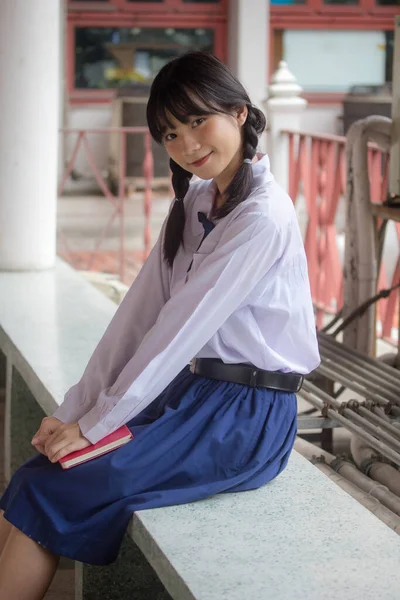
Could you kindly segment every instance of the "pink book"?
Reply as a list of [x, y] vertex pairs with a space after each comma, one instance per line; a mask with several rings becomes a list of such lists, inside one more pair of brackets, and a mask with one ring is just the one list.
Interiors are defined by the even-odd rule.
[[68, 469], [88, 461], [92, 459], [107, 453], [125, 444], [134, 437], [127, 426], [123, 425], [115, 431], [99, 441], [81, 450], [70, 453], [59, 460], [60, 465], [64, 469]]

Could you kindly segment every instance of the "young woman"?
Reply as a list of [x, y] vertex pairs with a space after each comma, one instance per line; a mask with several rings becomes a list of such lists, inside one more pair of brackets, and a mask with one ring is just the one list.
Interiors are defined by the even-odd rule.
[[[81, 380], [67, 392], [64, 402], [52, 417], [44, 419], [32, 442], [40, 454], [26, 463], [15, 474], [0, 503], [3, 515], [0, 519], [0, 599], [36, 600], [43, 597], [55, 571], [59, 554], [99, 566], [114, 561], [131, 515], [136, 510], [190, 502], [220, 493], [255, 489], [277, 476], [286, 466], [296, 435], [296, 395], [303, 376], [320, 364], [304, 249], [291, 199], [275, 182], [266, 156], [257, 154], [258, 137], [265, 129], [265, 117], [225, 65], [209, 54], [190, 53], [167, 64], [153, 82], [147, 112], [149, 128], [155, 140], [164, 146], [169, 155], [176, 197], [156, 245], [92, 355]], [[67, 453], [93, 444], [126, 422], [135, 438], [122, 448], [65, 472], [56, 462]]]

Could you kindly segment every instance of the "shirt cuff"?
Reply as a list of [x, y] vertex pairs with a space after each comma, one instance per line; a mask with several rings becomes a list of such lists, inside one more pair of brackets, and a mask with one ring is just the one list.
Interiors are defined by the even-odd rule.
[[67, 402], [63, 402], [56, 410], [51, 416], [56, 418], [63, 422], [64, 423], [70, 423], [74, 421], [74, 419], [72, 419], [71, 410], [69, 406], [68, 408]]
[[110, 433], [110, 430], [106, 428], [103, 424], [98, 422], [97, 416], [90, 411], [81, 418], [78, 422], [82, 435], [88, 439], [93, 445], [105, 437]]

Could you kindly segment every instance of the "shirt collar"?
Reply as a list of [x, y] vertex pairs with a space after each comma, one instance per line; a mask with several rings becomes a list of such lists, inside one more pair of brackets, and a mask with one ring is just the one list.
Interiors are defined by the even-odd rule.
[[[210, 214], [212, 209], [215, 196], [217, 190], [217, 186], [214, 180], [207, 180], [204, 184], [201, 192], [198, 195], [194, 202], [191, 214], [191, 225], [192, 231], [195, 236], [202, 236], [204, 233], [203, 225], [198, 221], [198, 212], [202, 212], [210, 219]], [[267, 155], [258, 154], [260, 158], [256, 163], [252, 164], [253, 178], [253, 185], [252, 190], [272, 180], [272, 175], [270, 171], [270, 162]]]

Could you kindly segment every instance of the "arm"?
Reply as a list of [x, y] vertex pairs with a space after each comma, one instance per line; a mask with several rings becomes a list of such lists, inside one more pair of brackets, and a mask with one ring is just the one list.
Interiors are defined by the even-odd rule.
[[101, 391], [113, 384], [122, 370], [136, 352], [147, 332], [153, 327], [162, 308], [169, 299], [169, 267], [163, 259], [163, 244], [166, 219], [159, 237], [149, 256], [119, 307], [91, 357], [80, 381], [66, 392], [64, 401], [56, 411], [53, 416], [66, 423], [76, 422], [89, 410], [97, 399]]
[[111, 386], [102, 390], [95, 405], [80, 419], [79, 424], [83, 435], [94, 443], [138, 414], [158, 396], [173, 379], [207, 342], [243, 301], [281, 256], [284, 244], [282, 233], [265, 215], [252, 213], [239, 217], [228, 226], [215, 250], [205, 258], [197, 270], [186, 283], [163, 307], [154, 326], [150, 329], [135, 353]]

